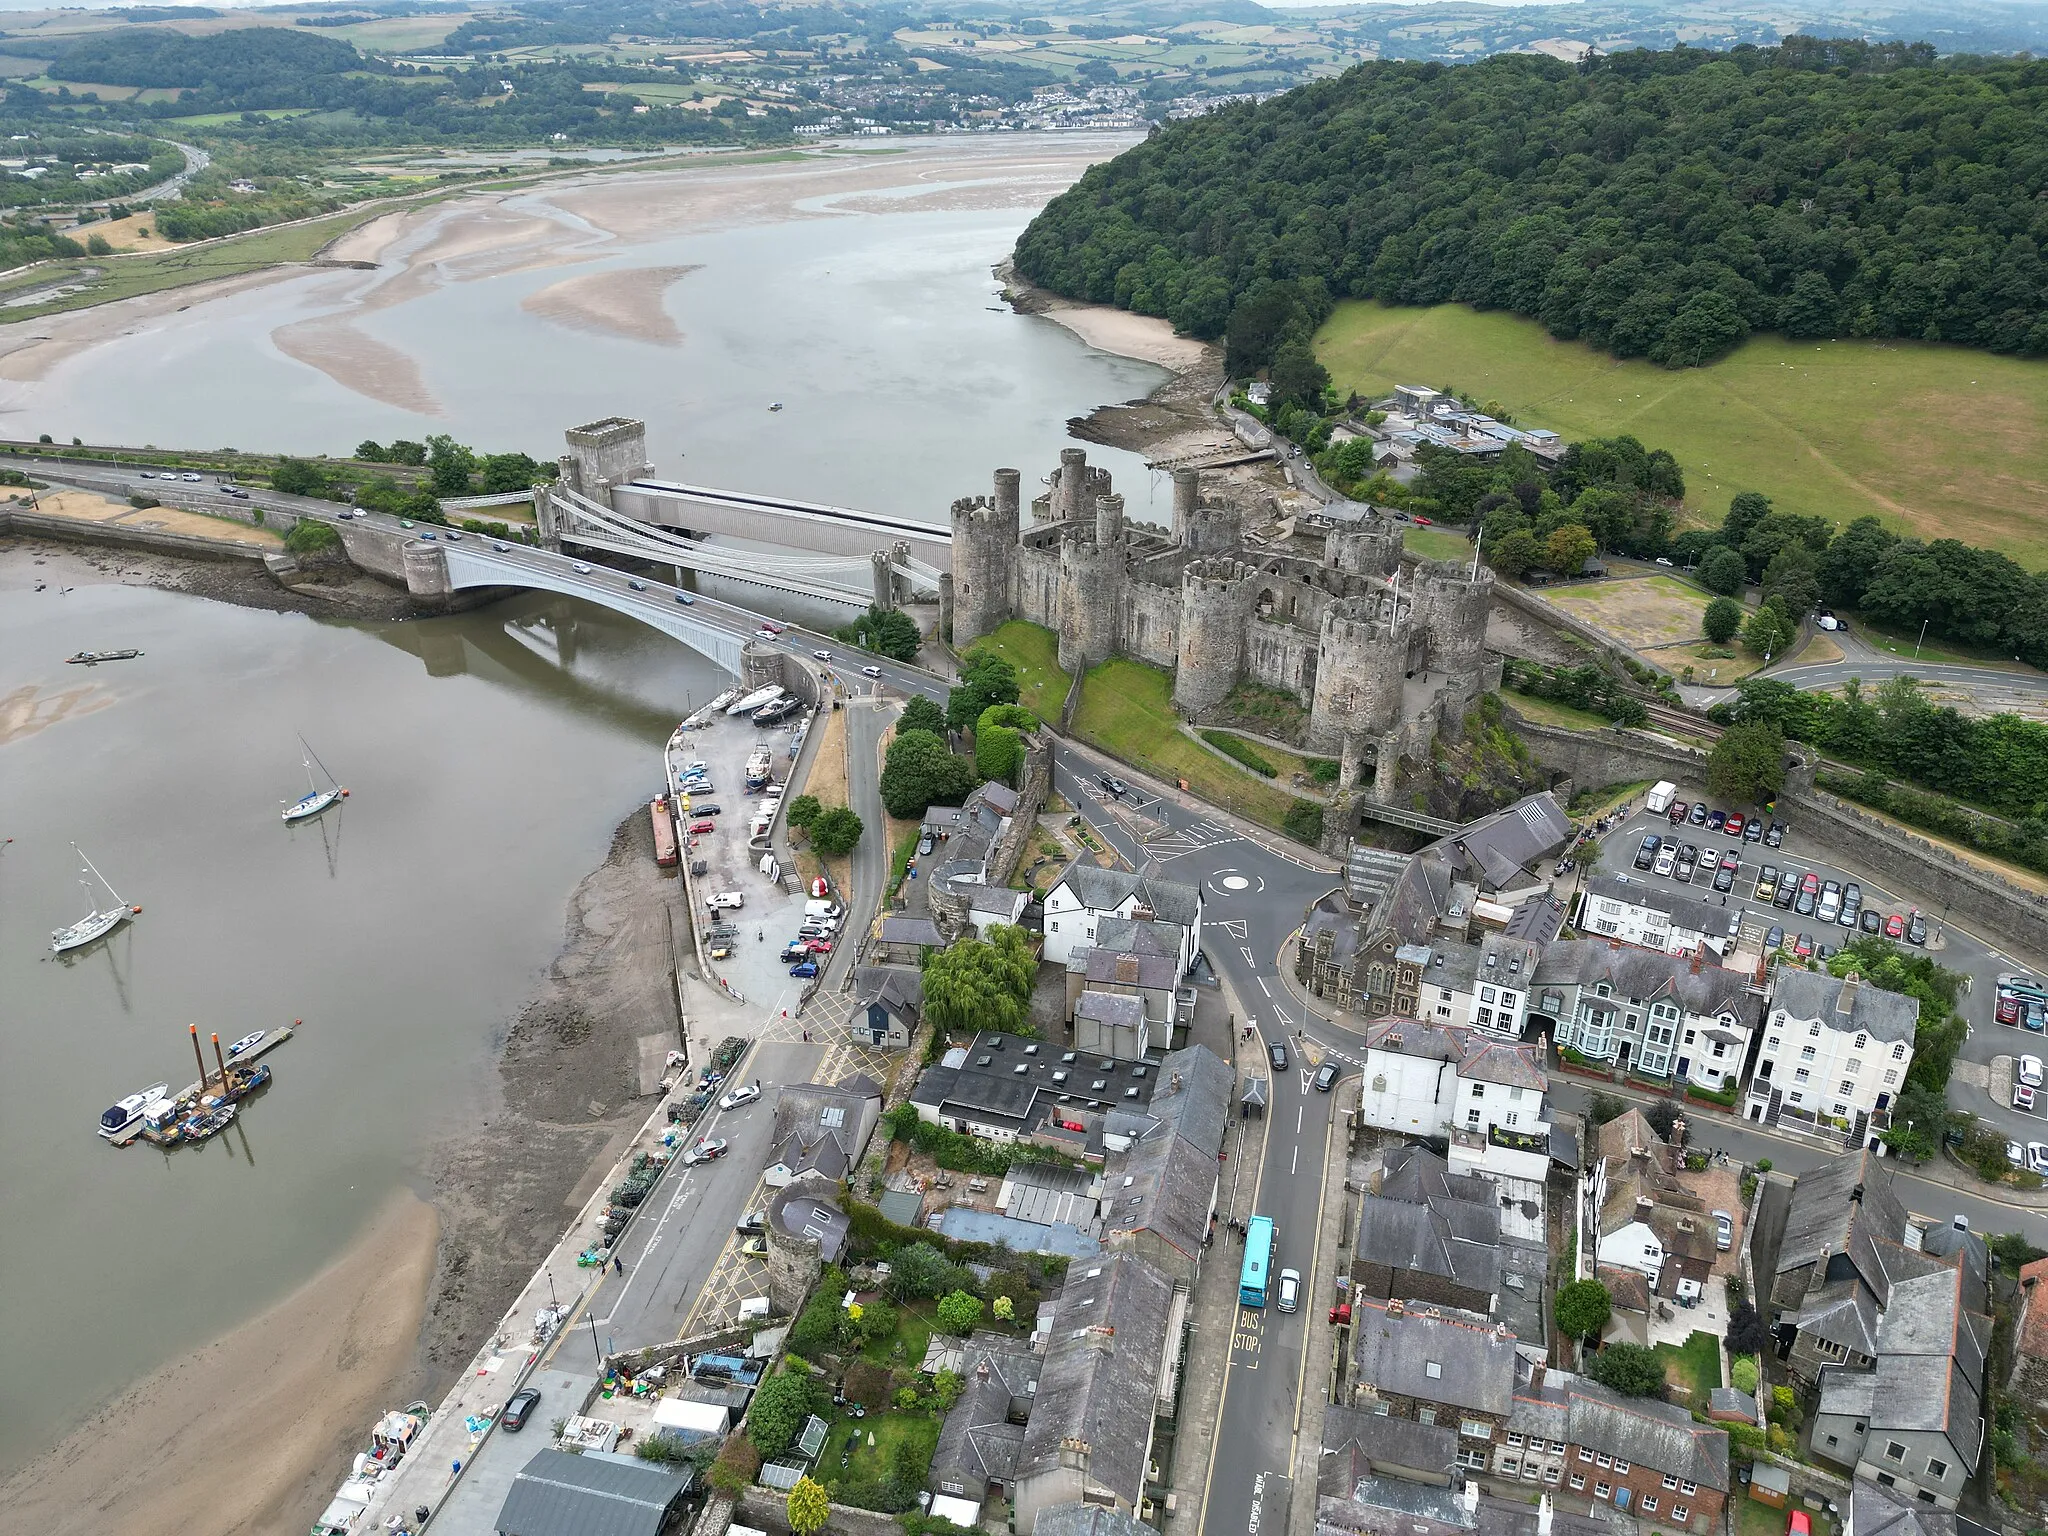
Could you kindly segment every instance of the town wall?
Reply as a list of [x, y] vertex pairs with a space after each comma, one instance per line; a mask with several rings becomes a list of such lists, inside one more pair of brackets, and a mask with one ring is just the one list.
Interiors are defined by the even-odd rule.
[[1169, 586], [1133, 583], [1127, 586], [1121, 651], [1155, 666], [1173, 669], [1179, 657], [1180, 633], [1184, 621], [1182, 591], [1179, 585]]
[[1024, 546], [1018, 550], [1014, 567], [1012, 612], [1017, 617], [1049, 629], [1057, 629], [1060, 621], [1060, 597], [1061, 563], [1057, 543], [1047, 547]]

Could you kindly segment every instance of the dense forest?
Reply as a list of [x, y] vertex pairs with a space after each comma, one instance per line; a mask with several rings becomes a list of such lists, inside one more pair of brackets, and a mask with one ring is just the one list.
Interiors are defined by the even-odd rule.
[[1286, 282], [1309, 310], [1343, 295], [1407, 304], [1462, 302], [1536, 317], [1554, 334], [1678, 367], [1711, 360], [1757, 329], [1803, 336], [1913, 337], [2041, 356], [2048, 348], [2048, 60], [1935, 58], [1927, 47], [1791, 38], [1776, 48], [1624, 52], [1576, 66], [1532, 56], [1499, 56], [1468, 65], [1369, 63], [1275, 99], [1173, 124], [1086, 176], [1033, 220], [1016, 249], [1021, 274], [1060, 293], [1167, 317], [1192, 335], [1223, 336], [1240, 308]]
[[236, 94], [288, 92], [301, 77], [333, 75], [372, 66], [347, 42], [285, 27], [253, 27], [198, 38], [155, 28], [125, 28], [85, 37], [70, 45], [48, 68], [51, 79], [138, 87], [205, 88]]

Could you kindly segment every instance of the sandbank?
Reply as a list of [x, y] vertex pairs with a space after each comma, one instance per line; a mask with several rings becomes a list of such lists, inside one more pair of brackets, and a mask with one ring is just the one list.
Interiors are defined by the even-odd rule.
[[350, 319], [342, 315], [292, 323], [272, 330], [271, 340], [283, 354], [319, 371], [354, 393], [421, 415], [442, 416], [443, 408], [428, 386], [414, 357], [360, 330]]
[[150, 323], [175, 312], [305, 274], [305, 267], [282, 265], [84, 309], [55, 314], [0, 327], [0, 381], [39, 382], [59, 363], [116, 337], [148, 328]]
[[1104, 305], [1086, 304], [1050, 297], [1035, 309], [1101, 351], [1150, 363], [1179, 375], [1199, 366], [1214, 354], [1210, 343], [1176, 334], [1171, 323], [1164, 318], [1140, 315]]
[[686, 265], [639, 268], [589, 273], [568, 278], [528, 295], [521, 303], [522, 309], [567, 327], [671, 346], [679, 344], [683, 337], [662, 303], [668, 288], [696, 267]]
[[409, 1193], [399, 1193], [339, 1259], [273, 1308], [214, 1342], [171, 1362], [102, 1407], [64, 1441], [0, 1485], [7, 1526], [51, 1536], [96, 1536], [107, 1531], [190, 1530], [220, 1536], [302, 1529], [347, 1471], [345, 1446], [414, 1391], [415, 1347], [435, 1258], [438, 1223], [433, 1208]]

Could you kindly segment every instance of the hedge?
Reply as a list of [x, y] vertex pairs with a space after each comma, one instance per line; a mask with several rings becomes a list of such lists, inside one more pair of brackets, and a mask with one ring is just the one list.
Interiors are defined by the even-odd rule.
[[1230, 733], [1214, 730], [1202, 730], [1199, 734], [1204, 741], [1254, 772], [1268, 779], [1276, 778], [1278, 770], [1249, 743]]

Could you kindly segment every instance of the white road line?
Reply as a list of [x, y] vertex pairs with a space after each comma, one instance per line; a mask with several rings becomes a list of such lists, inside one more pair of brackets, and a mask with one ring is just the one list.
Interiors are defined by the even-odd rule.
[[1290, 1161], [1290, 1176], [1295, 1175], [1298, 1171], [1299, 1144], [1297, 1143], [1293, 1150]]
[[1302, 1132], [1305, 1113], [1305, 1106], [1298, 1107], [1297, 1122], [1297, 1135]]
[[1270, 987], [1265, 978], [1261, 977], [1259, 983], [1263, 992], [1270, 998], [1272, 995]]

